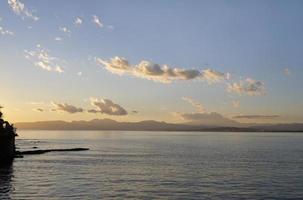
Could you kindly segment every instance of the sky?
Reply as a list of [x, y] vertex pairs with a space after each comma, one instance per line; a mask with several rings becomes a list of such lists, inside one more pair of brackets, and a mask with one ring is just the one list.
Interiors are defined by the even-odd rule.
[[127, 1], [105, 0], [76, 1], [68, 0], [63, 1], [3, 0], [0, 3], [0, 92], [0, 103], [6, 119], [15, 122], [51, 120], [89, 120], [99, 118], [108, 118], [120, 121], [154, 120], [180, 123], [214, 121], [225, 119], [251, 123], [284, 123], [303, 122], [303, 74], [302, 70], [303, 64], [303, 2], [298, 0], [227, 1], [169, 0], [141, 1], [131, 0]]

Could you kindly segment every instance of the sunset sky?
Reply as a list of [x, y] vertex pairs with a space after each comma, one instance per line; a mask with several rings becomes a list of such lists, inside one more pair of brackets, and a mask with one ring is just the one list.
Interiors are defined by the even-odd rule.
[[92, 0], [88, 1], [58, 0], [46, 1], [24, 0], [1, 0], [0, 5], [0, 92], [0, 105], [4, 107], [5, 118], [15, 122], [49, 120], [89, 120], [99, 118], [109, 118], [122, 121], [154, 120], [172, 122], [180, 122], [216, 120], [223, 118], [244, 122], [278, 123], [303, 122], [303, 11], [303, 1], [280, 1], [276, 0], [248, 1], [207, 1], [173, 0], [138, 1]]

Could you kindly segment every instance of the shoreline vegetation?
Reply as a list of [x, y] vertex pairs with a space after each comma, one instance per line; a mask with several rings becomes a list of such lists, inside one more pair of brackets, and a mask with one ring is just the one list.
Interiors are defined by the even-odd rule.
[[47, 121], [31, 122], [27, 122], [15, 123], [19, 130], [82, 130], [93, 131], [91, 130], [116, 131], [174, 131], [178, 132], [182, 131], [195, 132], [303, 132], [303, 123], [277, 124], [246, 124], [240, 123], [236, 125], [211, 125], [213, 126], [190, 124], [178, 124], [155, 121], [151, 120], [136, 122], [119, 122], [114, 120], [108, 119], [95, 119], [90, 121], [73, 121], [69, 122], [63, 121]]

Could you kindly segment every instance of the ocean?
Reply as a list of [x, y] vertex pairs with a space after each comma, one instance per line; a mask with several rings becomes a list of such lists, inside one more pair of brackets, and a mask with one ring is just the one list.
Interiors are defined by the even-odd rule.
[[30, 150], [37, 149], [87, 147], [90, 151], [74, 152], [53, 152], [41, 155], [29, 155], [14, 160], [13, 165], [0, 168], [0, 199], [113, 199], [303, 199], [303, 133], [264, 133], [202, 132], [146, 132], [102, 131], [19, 131], [17, 141], [18, 150]]

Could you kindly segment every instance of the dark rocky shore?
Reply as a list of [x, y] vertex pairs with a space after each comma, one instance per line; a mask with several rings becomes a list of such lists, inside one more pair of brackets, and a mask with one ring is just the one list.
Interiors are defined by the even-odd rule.
[[0, 164], [4, 164], [12, 162], [14, 158], [19, 158], [24, 156], [25, 155], [34, 155], [47, 153], [51, 152], [74, 151], [83, 151], [90, 150], [87, 148], [80, 148], [60, 149], [51, 149], [41, 150], [21, 151], [16, 151], [15, 142], [15, 137], [17, 136], [16, 131], [16, 127], [15, 129], [13, 125], [8, 122], [3, 120], [2, 116], [3, 116], [2, 112], [0, 112]]

